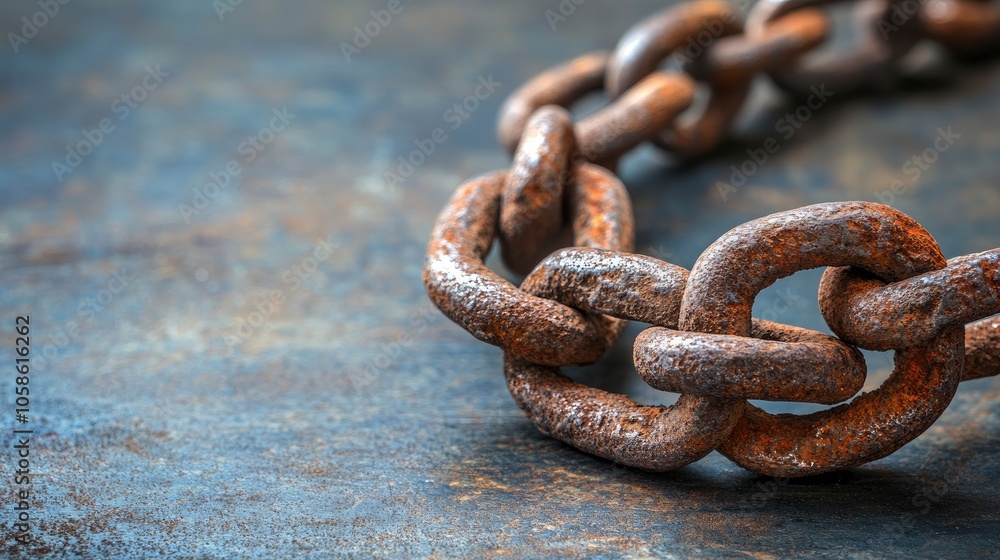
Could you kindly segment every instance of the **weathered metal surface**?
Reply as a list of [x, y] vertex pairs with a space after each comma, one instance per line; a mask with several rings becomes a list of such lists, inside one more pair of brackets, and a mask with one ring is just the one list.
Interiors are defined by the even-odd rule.
[[[437, 212], [466, 178], [510, 163], [492, 137], [501, 98], [539, 72], [583, 52], [610, 48], [637, 19], [663, 8], [663, 1], [585, 2], [563, 21], [556, 3], [409, 2], [348, 64], [341, 51], [384, 5], [305, 1], [288, 5], [243, 2], [220, 21], [211, 3], [93, 2], [68, 4], [16, 54], [1, 53], [0, 321], [28, 312], [38, 324], [33, 344], [54, 358], [37, 366], [33, 498], [37, 545], [23, 550], [10, 539], [10, 517], [3, 517], [2, 553], [9, 556], [366, 557], [709, 557], [988, 558], [1000, 548], [1000, 381], [985, 379], [961, 384], [953, 403], [927, 432], [889, 457], [849, 471], [788, 481], [754, 476], [715, 454], [672, 474], [652, 475], [585, 455], [539, 433], [508, 396], [498, 350], [476, 341], [433, 309], [420, 285], [425, 245]], [[765, 86], [757, 89], [733, 141], [699, 163], [677, 168], [650, 150], [624, 160], [620, 169], [637, 211], [636, 250], [690, 268], [702, 250], [732, 227], [767, 214], [830, 200], [870, 200], [897, 206], [932, 232], [948, 257], [996, 248], [1000, 235], [997, 163], [1000, 67], [991, 62], [963, 68], [939, 63], [923, 88], [902, 88], [889, 97], [839, 97], [806, 114]], [[61, 183], [50, 164], [111, 112], [111, 103], [141, 82], [149, 64], [171, 74]], [[821, 271], [790, 276], [757, 297], [755, 315], [826, 332], [815, 298]], [[640, 404], [669, 404], [672, 396], [649, 389], [630, 369], [634, 324], [604, 360], [569, 375], [584, 384], [627, 395]], [[241, 162], [241, 174], [186, 223], [179, 211], [231, 158]], [[284, 105], [297, 117], [248, 163], [237, 149]], [[400, 184], [383, 178], [439, 126], [448, 138]], [[501, 85], [467, 117], [445, 113], [491, 76]], [[20, 31], [35, 4], [3, 4], [0, 31]], [[109, 304], [80, 316], [123, 268], [130, 282]], [[869, 390], [883, 381], [893, 365], [884, 354], [869, 353]], [[250, 328], [257, 307], [276, 289], [285, 296], [264, 324]], [[749, 154], [771, 137], [781, 149], [757, 165]], [[941, 127], [961, 136], [925, 158]], [[814, 406], [762, 403], [771, 412], [810, 412]], [[749, 161], [754, 171], [743, 183], [733, 172]], [[4, 403], [13, 403], [11, 377], [3, 376]], [[11, 487], [9, 446], [0, 473]], [[310, 274], [303, 265], [325, 256]], [[227, 345], [242, 326], [242, 343]], [[69, 320], [84, 326], [67, 335]]]

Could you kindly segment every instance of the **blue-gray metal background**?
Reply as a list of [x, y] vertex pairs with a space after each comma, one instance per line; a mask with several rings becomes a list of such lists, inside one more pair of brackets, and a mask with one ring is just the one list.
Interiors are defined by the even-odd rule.
[[[538, 433], [507, 396], [499, 353], [453, 325], [429, 305], [420, 282], [423, 252], [436, 213], [463, 179], [509, 163], [492, 132], [499, 103], [518, 85], [547, 67], [586, 51], [610, 47], [634, 21], [663, 7], [660, 0], [585, 2], [553, 29], [545, 14], [560, 2], [405, 1], [390, 21], [370, 23], [390, 2], [250, 1], [119, 2], [73, 0], [32, 33], [22, 21], [42, 9], [34, 2], [5, 2], [0, 11], [0, 163], [1, 430], [14, 429], [13, 317], [29, 313], [32, 321], [33, 546], [13, 541], [13, 437], [4, 437], [1, 555], [119, 557], [424, 557], [999, 558], [1000, 539], [1000, 380], [964, 384], [950, 409], [933, 428], [892, 457], [843, 473], [792, 482], [760, 478], [715, 455], [672, 474], [650, 475], [587, 456]], [[1000, 64], [958, 65], [925, 50], [912, 63], [926, 66], [899, 88], [857, 97], [838, 96], [815, 112], [739, 190], [723, 201], [717, 188], [795, 105], [761, 81], [730, 145], [702, 161], [683, 166], [649, 148], [629, 158], [620, 173], [635, 199], [639, 250], [688, 267], [724, 231], [751, 218], [816, 202], [853, 199], [890, 202], [928, 227], [949, 257], [1000, 245]], [[758, 298], [757, 315], [825, 331], [814, 297], [819, 270], [782, 281]], [[630, 343], [640, 327], [635, 324], [607, 358], [574, 376], [652, 404], [673, 398], [643, 387], [630, 367]], [[401, 184], [388, 184], [383, 175], [440, 126], [448, 136]], [[960, 137], [919, 174], [904, 166], [949, 127]], [[447, 113], [490, 77], [501, 85], [465, 117]], [[891, 354], [869, 354], [871, 390], [888, 374]]]

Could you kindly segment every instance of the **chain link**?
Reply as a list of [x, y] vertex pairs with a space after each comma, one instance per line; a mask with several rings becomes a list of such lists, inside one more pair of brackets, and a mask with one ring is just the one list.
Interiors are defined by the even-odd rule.
[[[971, 0], [930, 0], [915, 8], [898, 0], [858, 0], [852, 10], [867, 37], [855, 51], [831, 57], [814, 54], [832, 30], [822, 6], [834, 0], [761, 0], [744, 19], [730, 3], [713, 0], [672, 6], [630, 28], [614, 51], [588, 54], [541, 74], [511, 94], [500, 111], [497, 135], [514, 159], [510, 169], [479, 177], [460, 187], [439, 217], [428, 246], [424, 283], [434, 305], [477, 338], [504, 349], [504, 370], [510, 393], [539, 430], [591, 454], [650, 471], [676, 470], [716, 450], [746, 469], [770, 476], [803, 476], [856, 466], [888, 455], [924, 432], [947, 408], [960, 381], [1000, 375], [1000, 249], [946, 260], [930, 232], [892, 207], [866, 202], [826, 203], [778, 213], [736, 227], [711, 245], [690, 270], [631, 252], [635, 234], [629, 194], [613, 172], [619, 158], [646, 140], [681, 157], [700, 156], [722, 143], [754, 80], [761, 73], [795, 96], [823, 86], [842, 92], [877, 85], [893, 75], [899, 60], [920, 40], [934, 40], [958, 56], [984, 56], [1000, 46], [1000, 6]], [[633, 356], [638, 374], [653, 388], [682, 394], [674, 406], [648, 406], [570, 380], [558, 368], [593, 363], [611, 347], [630, 320], [652, 325], [635, 340]], [[820, 309], [834, 336], [750, 317], [758, 292], [796, 271], [827, 266], [819, 288]], [[868, 370], [859, 348], [896, 352], [894, 371], [880, 388], [858, 396]], [[773, 415], [747, 403], [752, 399], [843, 405], [809, 415]], [[567, 109], [587, 95], [603, 90], [611, 102], [604, 108], [575, 124]], [[518, 288], [487, 268], [483, 262], [496, 239], [506, 266], [526, 277]], [[709, 90], [708, 102], [698, 115], [688, 115], [700, 83]], [[660, 69], [669, 58], [677, 69]]]

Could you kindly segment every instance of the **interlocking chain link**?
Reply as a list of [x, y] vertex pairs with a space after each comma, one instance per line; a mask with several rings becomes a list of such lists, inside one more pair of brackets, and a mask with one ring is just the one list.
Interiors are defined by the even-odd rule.
[[[513, 93], [500, 110], [498, 138], [514, 158], [510, 169], [481, 176], [460, 187], [442, 212], [431, 236], [424, 273], [425, 286], [436, 307], [476, 337], [504, 349], [504, 374], [514, 400], [541, 431], [594, 455], [650, 471], [676, 470], [716, 450], [748, 470], [772, 476], [803, 476], [856, 466], [889, 455], [925, 431], [951, 402], [960, 381], [1000, 375], [1000, 249], [946, 260], [931, 233], [891, 206], [865, 202], [824, 203], [779, 213], [737, 226], [706, 249], [691, 270], [632, 252], [635, 226], [628, 192], [613, 172], [620, 157], [646, 140], [679, 157], [701, 156], [722, 142], [754, 79], [762, 73], [795, 96], [826, 86], [840, 92], [881, 84], [894, 74], [899, 60], [920, 40], [934, 40], [958, 57], [994, 54], [1000, 45], [1000, 6], [972, 0], [930, 0], [918, 4], [896, 0], [858, 0], [852, 10], [867, 38], [855, 51], [832, 57], [816, 53], [833, 29], [821, 6], [834, 0], [761, 0], [745, 20], [730, 3], [712, 0], [673, 6], [632, 27], [614, 51], [588, 54], [541, 74]], [[630, 320], [652, 325], [636, 338], [633, 355], [637, 372], [650, 387], [681, 394], [674, 406], [649, 406], [570, 380], [558, 368], [593, 363], [612, 346]], [[798, 271], [827, 266], [818, 291], [821, 311], [834, 336], [750, 317], [759, 291]], [[895, 352], [895, 369], [880, 388], [860, 395], [868, 369], [859, 348]], [[749, 404], [748, 399], [842, 405], [806, 416], [773, 415]], [[588, 94], [603, 90], [612, 102], [576, 124], [567, 109]], [[526, 277], [518, 288], [487, 268], [483, 262], [496, 240], [507, 267]], [[708, 87], [709, 98], [701, 112], [688, 118], [699, 82]], [[679, 69], [661, 70], [668, 59]]]

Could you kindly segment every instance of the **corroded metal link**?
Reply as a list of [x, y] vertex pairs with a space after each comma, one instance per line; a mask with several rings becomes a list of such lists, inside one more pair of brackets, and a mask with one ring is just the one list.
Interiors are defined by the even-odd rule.
[[[707, 36], [701, 43], [709, 45], [720, 36], [732, 35], [743, 31], [742, 19], [738, 12], [727, 2], [709, 0], [672, 6], [643, 20], [628, 30], [618, 43], [608, 63], [605, 85], [605, 89], [610, 97], [617, 98], [644, 78], [656, 71], [663, 60], [701, 34]], [[679, 53], [681, 59], [690, 58]]]
[[[612, 169], [619, 157], [640, 144], [655, 137], [691, 105], [695, 94], [695, 85], [687, 76], [652, 72], [615, 102], [576, 124], [577, 152], [575, 157]], [[498, 120], [498, 135], [502, 144], [513, 154], [523, 135], [530, 116], [545, 105], [554, 105], [567, 108], [585, 95], [600, 89], [604, 82], [606, 69], [610, 55], [606, 53], [593, 53], [579, 58], [541, 74], [517, 90], [503, 103]]]
[[945, 268], [946, 262], [932, 236], [913, 219], [888, 206], [866, 202], [844, 202], [813, 205], [760, 218], [737, 227], [720, 238], [701, 255], [695, 265], [686, 291], [680, 326], [682, 330], [750, 336], [752, 303], [759, 292], [779, 279], [798, 271], [825, 266], [857, 266], [881, 278], [896, 281], [929, 271]]
[[537, 110], [528, 121], [508, 174], [503, 192], [500, 219], [501, 254], [508, 267], [520, 274], [526, 274], [544, 257], [560, 246], [558, 237], [564, 226], [564, 183], [568, 174], [571, 156], [576, 146], [572, 120], [562, 107], [550, 105]]
[[[757, 73], [767, 72], [779, 86], [793, 93], [847, 92], [893, 76], [897, 61], [920, 39], [928, 36], [960, 55], [982, 55], [1000, 47], [1000, 7], [970, 0], [927, 0], [916, 12], [902, 0], [858, 0], [853, 13], [865, 28], [866, 41], [845, 56], [811, 52], [827, 39], [831, 23], [819, 6], [843, 0], [762, 0], [750, 12], [745, 33], [735, 8], [718, 0], [669, 7], [630, 29], [613, 53], [592, 53], [541, 74], [506, 99], [499, 116], [498, 137], [515, 158], [511, 170], [480, 177], [460, 187], [439, 217], [428, 248], [423, 281], [432, 300], [447, 316], [480, 339], [504, 349], [504, 372], [512, 396], [540, 431], [594, 455], [653, 472], [677, 469], [716, 450], [746, 469], [769, 476], [805, 476], [856, 466], [887, 456], [925, 431], [949, 405], [961, 381], [1000, 375], [1000, 249], [945, 260], [934, 238], [911, 218], [885, 205], [863, 202], [821, 204], [775, 214], [736, 227], [710, 246], [689, 270], [630, 252], [634, 239], [632, 207], [623, 185], [610, 171], [622, 155], [646, 140], [683, 156], [699, 155], [720, 143]], [[681, 393], [675, 406], [649, 406], [570, 380], [558, 368], [596, 362], [622, 333], [629, 319], [652, 324], [637, 337], [633, 356], [639, 375], [654, 388]], [[795, 272], [827, 265], [820, 288], [820, 308], [835, 336], [750, 318], [759, 291]], [[772, 415], [747, 403], [747, 398], [834, 404], [852, 398], [864, 385], [866, 366], [858, 347], [896, 352], [893, 372], [881, 387], [828, 410], [802, 416]], [[603, 86], [612, 103], [574, 125], [566, 108]], [[508, 267], [527, 276], [518, 289], [483, 265], [496, 237]], [[691, 120], [684, 113], [694, 102], [697, 79], [710, 85], [707, 108]], [[660, 72], [657, 67], [672, 54], [685, 73]]]
[[[896, 281], [944, 267], [946, 263], [935, 240], [915, 221], [888, 206], [863, 202], [819, 204], [769, 216], [736, 227], [707, 249], [692, 270], [682, 305], [679, 327], [684, 330], [747, 336], [750, 332], [750, 314], [754, 297], [761, 289], [796, 271], [827, 265], [858, 267], [887, 280]], [[964, 330], [952, 327], [925, 345], [898, 350], [893, 374], [879, 389], [858, 397], [849, 404], [806, 416], [771, 415], [746, 403], [745, 416], [718, 450], [731, 460], [752, 471], [771, 476], [803, 476], [852, 467], [888, 455], [926, 430], [950, 403], [962, 374]]]
[[670, 471], [697, 461], [715, 449], [721, 439], [731, 431], [740, 413], [739, 401], [684, 395], [671, 407], [639, 405], [624, 395], [613, 394], [577, 383], [562, 375], [557, 368], [540, 366], [507, 354], [504, 363], [505, 378], [515, 401], [541, 432], [571, 445], [585, 452], [629, 466], [655, 472]]
[[599, 51], [582, 56], [540, 74], [513, 92], [505, 101], [499, 112], [498, 119], [498, 139], [510, 154], [514, 153], [521, 138], [526, 124], [533, 113], [545, 105], [555, 105], [567, 107], [590, 93], [598, 91], [603, 87], [610, 52]]
[[703, 54], [685, 63], [684, 69], [695, 78], [710, 82], [717, 87], [734, 87], [752, 80], [757, 74], [777, 68], [790, 62], [799, 56], [821, 44], [826, 39], [829, 29], [829, 20], [821, 10], [807, 8], [782, 16], [764, 28], [764, 34], [759, 37], [749, 37], [743, 34], [721, 37], [708, 47]]
[[[682, 47], [686, 47], [697, 55], [720, 37], [736, 35], [742, 31], [742, 20], [735, 8], [726, 2], [710, 0], [672, 6], [644, 20], [633, 27], [623, 36], [609, 61], [605, 89], [612, 98], [618, 97], [655, 71], [662, 61], [673, 53], [681, 62], [693, 59]], [[688, 156], [700, 155], [717, 146], [723, 139], [730, 124], [742, 105], [750, 85], [750, 77], [741, 81], [722, 86], [710, 82], [712, 90], [708, 103], [702, 114], [692, 119], [674, 123], [667, 123], [662, 133], [653, 138], [655, 143], [666, 150]]]
[[[651, 471], [673, 470], [697, 460], [711, 452], [732, 428], [739, 414], [738, 401], [689, 395], [683, 396], [672, 406], [643, 406], [626, 397], [579, 384], [562, 375], [557, 368], [537, 365], [508, 353], [504, 360], [505, 376], [512, 396], [540, 431], [586, 452], [627, 465]], [[566, 249], [548, 257], [526, 280], [521, 289], [593, 313], [601, 313], [625, 319], [676, 327], [681, 297], [688, 275], [685, 269], [647, 257], [614, 252], [576, 249]]]
[[606, 315], [653, 324], [676, 328], [683, 290], [690, 272], [681, 267], [642, 255], [577, 247], [561, 249], [546, 258], [522, 283], [521, 290], [536, 296], [553, 300], [589, 313]]
[[861, 348], [883, 351], [926, 343], [947, 328], [968, 323], [1000, 313], [1000, 248], [985, 252], [951, 259], [945, 268], [916, 276], [888, 285], [872, 276], [851, 268], [830, 268], [824, 274], [820, 289], [820, 308], [831, 330], [840, 337]]
[[834, 404], [849, 399], [863, 387], [867, 371], [863, 355], [855, 348], [835, 338], [815, 331], [755, 319], [751, 337], [746, 337], [677, 331], [665, 328], [651, 328], [643, 331], [635, 341], [634, 352], [635, 367], [644, 381], [653, 388], [665, 391], [732, 398]]
[[972, 323], [966, 326], [965, 363], [963, 381], [995, 376], [1000, 375], [1000, 315]]
[[675, 153], [687, 158], [691, 158], [703, 155], [720, 145], [724, 141], [729, 128], [742, 106], [748, 92], [750, 83], [725, 88], [714, 88], [707, 105], [699, 115], [690, 119], [683, 116], [672, 126], [650, 140], [668, 153]]
[[854, 467], [889, 455], [925, 431], [943, 412], [953, 398], [962, 375], [963, 329], [956, 327], [947, 330], [929, 344], [896, 351], [894, 369], [890, 377], [875, 391], [862, 394], [849, 403], [827, 410], [803, 416], [774, 415], [748, 404], [743, 417], [718, 451], [744, 468], [768, 476], [804, 476]]
[[[855, 17], [870, 34], [857, 50], [832, 57], [818, 57], [810, 54], [788, 64], [771, 69], [768, 73], [777, 85], [796, 95], [806, 96], [815, 88], [825, 87], [837, 93], [851, 92], [892, 75], [894, 63], [907, 53], [921, 36], [918, 16], [905, 18], [901, 21], [891, 19], [905, 0], [864, 0], [856, 4]], [[761, 0], [751, 10], [747, 18], [746, 33], [749, 38], [760, 39], [768, 35], [767, 28], [783, 16], [804, 8], [839, 2], [845, 0]]]
[[618, 158], [643, 142], [653, 139], [672, 123], [694, 100], [695, 86], [692, 80], [682, 75], [656, 72], [646, 77], [617, 100], [600, 111], [580, 121], [577, 126], [577, 135], [580, 155], [587, 161], [591, 161], [612, 169]]
[[[601, 356], [618, 335], [608, 331], [606, 323], [554, 301], [525, 294], [482, 264], [495, 236], [499, 219], [501, 194], [508, 173], [498, 172], [471, 181], [460, 188], [442, 212], [432, 233], [424, 269], [424, 285], [436, 306], [452, 320], [480, 339], [538, 363], [550, 365], [573, 365], [591, 363]], [[630, 251], [634, 237], [631, 207], [626, 190], [612, 174], [593, 165], [582, 164], [575, 167], [571, 183], [567, 186], [575, 243], [579, 246]]]
[[617, 176], [607, 170], [595, 165], [586, 163], [579, 163], [572, 166], [570, 182], [567, 186], [569, 211], [572, 226], [574, 246], [581, 247], [632, 252], [634, 245], [634, 216], [630, 198], [626, 189]]
[[967, 0], [929, 0], [921, 5], [920, 16], [924, 31], [928, 36], [956, 52], [967, 55], [981, 55], [995, 52], [1000, 46], [1000, 4]]

